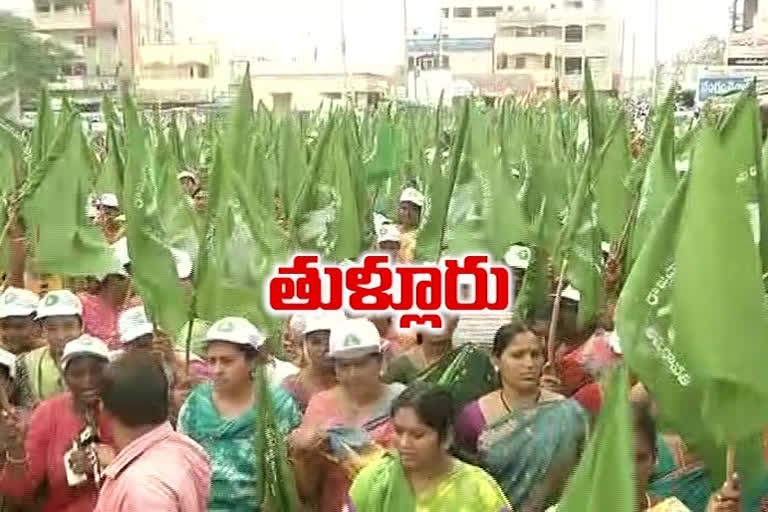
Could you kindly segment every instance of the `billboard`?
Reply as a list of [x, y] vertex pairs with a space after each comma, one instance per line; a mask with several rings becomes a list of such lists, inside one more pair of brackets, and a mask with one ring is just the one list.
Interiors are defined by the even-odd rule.
[[745, 89], [754, 77], [739, 75], [729, 75], [727, 76], [717, 76], [699, 77], [697, 92], [697, 102], [703, 102], [711, 98], [711, 97]]

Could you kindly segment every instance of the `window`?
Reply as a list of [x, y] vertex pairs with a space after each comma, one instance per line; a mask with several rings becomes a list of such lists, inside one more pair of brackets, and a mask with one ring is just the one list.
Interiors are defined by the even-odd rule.
[[524, 69], [526, 65], [526, 61], [525, 57], [516, 57], [515, 60], [515, 69]]
[[101, 70], [100, 65], [96, 65], [95, 73], [97, 77], [101, 75]]
[[568, 25], [565, 29], [565, 42], [570, 43], [576, 43], [583, 42], [583, 27], [580, 25]]
[[553, 10], [557, 8], [557, 4], [553, 3], [550, 4], [550, 9], [554, 9]]
[[35, 2], [35, 10], [38, 12], [49, 12], [50, 10], [50, 4], [46, 2], [47, 3], [39, 2]]
[[95, 48], [96, 46], [96, 37], [94, 36], [87, 36], [87, 47], [91, 48]]
[[552, 54], [550, 53], [546, 53], [544, 57], [544, 65], [545, 69], [551, 69], [552, 61]]
[[500, 53], [497, 57], [497, 69], [507, 69], [508, 65], [508, 55], [505, 53]]
[[581, 0], [566, 0], [566, 7], [579, 9], [583, 8], [583, 1]]
[[582, 57], [565, 57], [565, 75], [577, 75], [582, 73]]
[[84, 36], [80, 35], [74, 37], [74, 44], [76, 45], [80, 45], [80, 46], [84, 45], [85, 41], [85, 40]]
[[468, 7], [455, 7], [453, 13], [455, 18], [471, 18], [472, 16], [472, 8]]
[[478, 17], [485, 18], [495, 17], [497, 13], [503, 11], [503, 7], [499, 6], [495, 6], [493, 7], [478, 7], [478, 14], [477, 12]]
[[415, 61], [414, 57], [408, 57], [408, 68], [409, 70], [413, 69], [415, 65]]
[[447, 8], [441, 8], [441, 14], [443, 18], [449, 18], [450, 10]]

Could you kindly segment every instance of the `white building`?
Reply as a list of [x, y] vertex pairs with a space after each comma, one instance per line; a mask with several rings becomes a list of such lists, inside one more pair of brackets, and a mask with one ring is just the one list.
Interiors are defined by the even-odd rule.
[[49, 36], [58, 43], [74, 50], [75, 56], [62, 71], [62, 81], [50, 85], [52, 90], [65, 90], [72, 94], [101, 96], [105, 91], [115, 90], [119, 83], [128, 88], [137, 75], [140, 64], [138, 49], [142, 45], [168, 43], [173, 41], [172, 0], [34, 0], [33, 22], [38, 32]]
[[497, 73], [524, 77], [531, 90], [551, 89], [559, 79], [561, 89], [572, 93], [582, 89], [585, 69], [588, 61], [596, 90], [613, 91], [618, 77], [616, 72], [619, 64], [619, 18], [607, 8], [605, 0], [523, 0], [499, 13], [496, 19], [497, 29], [495, 44]]
[[551, 89], [558, 78], [562, 90], [573, 93], [582, 89], [586, 63], [589, 62], [596, 88], [605, 91], [615, 90], [620, 59], [619, 50], [619, 18], [608, 0], [443, 0], [440, 10], [440, 33], [425, 37], [413, 37], [408, 40], [409, 67], [414, 75], [434, 69], [450, 70], [455, 80], [469, 82], [477, 95], [495, 96]]

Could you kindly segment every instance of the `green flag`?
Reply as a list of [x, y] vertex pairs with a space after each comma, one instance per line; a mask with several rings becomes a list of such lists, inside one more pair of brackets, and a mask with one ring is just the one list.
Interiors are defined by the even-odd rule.
[[[634, 225], [630, 238], [630, 245], [628, 254], [630, 264], [634, 264], [645, 244], [652, 228], [661, 214], [665, 206], [674, 193], [678, 179], [675, 163], [675, 147], [674, 118], [672, 108], [673, 102], [665, 102], [664, 106], [659, 112], [656, 121], [658, 127], [654, 132], [653, 145], [642, 181]], [[673, 94], [673, 88], [669, 94]]]
[[[768, 421], [768, 411], [753, 405], [768, 400], [768, 381], [763, 378], [765, 361], [768, 357], [768, 319], [766, 315], [761, 277], [761, 263], [754, 241], [743, 199], [737, 181], [741, 169], [731, 164], [733, 157], [727, 146], [713, 127], [705, 126], [701, 131], [693, 156], [690, 189], [682, 217], [679, 239], [675, 253], [676, 269], [672, 304], [674, 313], [675, 345], [689, 363], [691, 372], [702, 392], [701, 418], [719, 442], [726, 443], [739, 441], [764, 429]], [[746, 137], [754, 136], [752, 131], [742, 134]]]
[[169, 242], [169, 236], [163, 226], [158, 201], [159, 197], [156, 171], [160, 164], [152, 157], [146, 140], [144, 127], [140, 123], [133, 102], [129, 97], [125, 97], [123, 107], [126, 129], [127, 157], [123, 203], [126, 219], [126, 234], [130, 258], [133, 283], [140, 294], [148, 314], [155, 323], [171, 334], [176, 334], [188, 317], [188, 310]]
[[249, 73], [246, 73], [237, 100], [230, 113], [226, 132], [215, 157], [211, 175], [205, 234], [200, 245], [195, 283], [194, 309], [197, 317], [213, 322], [224, 316], [243, 316], [254, 322], [264, 331], [275, 335], [281, 322], [266, 313], [263, 295], [265, 282], [275, 263], [285, 261], [284, 235], [277, 226], [272, 203], [267, 206], [255, 204], [245, 185], [251, 178], [243, 168], [248, 168], [247, 161], [250, 149], [242, 142], [253, 126], [253, 99]]
[[[415, 250], [415, 260], [420, 261], [438, 261], [442, 254], [446, 231], [448, 214], [451, 199], [465, 152], [467, 137], [469, 127], [471, 102], [468, 98], [464, 103], [460, 120], [453, 140], [448, 167], [444, 173], [441, 163], [442, 159], [439, 142], [435, 144], [436, 150], [427, 177], [425, 191], [425, 204], [422, 210], [422, 219]], [[436, 131], [440, 134], [438, 120]], [[440, 108], [436, 115], [440, 116]]]
[[264, 365], [260, 365], [255, 381], [256, 395], [259, 399], [259, 420], [254, 433], [254, 451], [260, 458], [259, 464], [260, 474], [257, 480], [262, 488], [260, 505], [263, 512], [279, 512], [298, 511], [301, 507], [300, 502], [296, 489], [294, 475], [288, 460], [287, 446], [278, 427], [272, 395]]
[[22, 192], [28, 198], [24, 201], [22, 212], [35, 249], [37, 265], [41, 272], [75, 276], [82, 275], [102, 275], [117, 270], [118, 265], [99, 228], [89, 222], [86, 216], [86, 206], [92, 174], [92, 161], [90, 149], [82, 133], [79, 115], [74, 113], [60, 120], [56, 130], [57, 134], [44, 162], [36, 168]]
[[622, 364], [612, 372], [606, 380], [605, 399], [598, 418], [595, 431], [582, 454], [581, 459], [564, 491], [557, 512], [609, 511], [614, 512], [632, 512], [636, 511], [635, 482], [634, 474], [635, 464], [634, 450], [633, 415], [629, 401], [629, 381], [627, 367]]
[[529, 263], [521, 284], [515, 306], [518, 315], [531, 326], [538, 311], [548, 307], [550, 303], [550, 282], [547, 257], [541, 241], [543, 236], [544, 222], [546, 210], [546, 199], [541, 205], [533, 230], [534, 234], [534, 246], [528, 250], [530, 255]]
[[599, 225], [609, 240], [615, 242], [621, 238], [631, 206], [632, 195], [626, 184], [626, 179], [631, 167], [628, 135], [624, 113], [620, 111], [614, 121], [605, 144], [599, 156], [599, 168], [596, 179], [595, 192], [597, 203]]

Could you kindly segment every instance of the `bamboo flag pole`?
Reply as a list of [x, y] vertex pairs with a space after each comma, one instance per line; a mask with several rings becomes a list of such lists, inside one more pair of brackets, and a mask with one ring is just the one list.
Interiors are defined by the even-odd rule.
[[735, 472], [735, 449], [733, 445], [728, 445], [726, 453], [726, 481], [731, 481]]
[[566, 257], [563, 261], [558, 279], [548, 334], [547, 341], [547, 361], [550, 369], [554, 369], [555, 347], [555, 339], [556, 331], [559, 315], [561, 300], [561, 295], [563, 287], [564, 277], [568, 264], [568, 260]]

